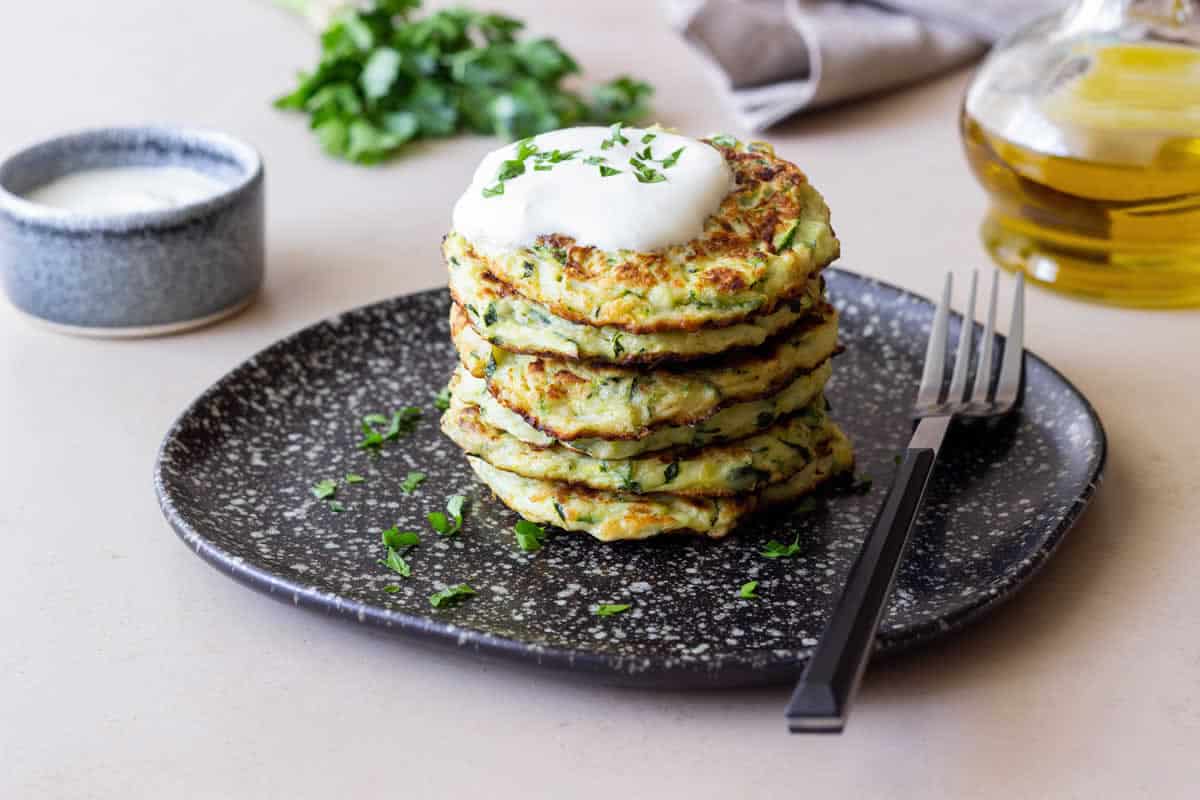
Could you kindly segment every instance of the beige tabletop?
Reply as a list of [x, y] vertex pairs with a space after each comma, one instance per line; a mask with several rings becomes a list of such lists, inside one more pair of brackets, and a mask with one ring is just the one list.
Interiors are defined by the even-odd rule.
[[[847, 732], [839, 738], [788, 737], [781, 717], [787, 689], [657, 694], [565, 684], [537, 670], [485, 666], [291, 608], [241, 587], [189, 554], [159, 515], [150, 480], [156, 446], [174, 416], [210, 382], [273, 340], [334, 312], [444, 282], [437, 249], [453, 199], [492, 140], [468, 137], [424, 146], [385, 168], [360, 169], [323, 158], [301, 118], [272, 110], [268, 103], [314, 55], [314, 37], [301, 23], [260, 0], [5, 2], [0, 17], [0, 152], [82, 125], [158, 121], [223, 129], [257, 144], [267, 163], [269, 265], [265, 294], [251, 310], [217, 327], [175, 338], [121, 342], [65, 338], [33, 327], [0, 305], [0, 798], [656, 797], [1011, 798], [1196, 797], [1200, 779], [1200, 435], [1194, 398], [1200, 390], [1197, 313], [1143, 313], [1080, 304], [1037, 290], [1030, 295], [1028, 345], [1066, 373], [1095, 403], [1111, 437], [1107, 477], [1093, 507], [1047, 568], [1016, 599], [962, 635], [871, 670]], [[906, 92], [789, 123], [770, 135], [782, 155], [800, 163], [831, 202], [847, 266], [932, 295], [944, 271], [985, 265], [975, 230], [985, 204], [960, 152], [954, 117], [968, 75], [960, 73]], [[596, 80], [628, 70], [655, 83], [657, 117], [691, 133], [731, 129], [731, 117], [650, 3], [543, 3], [494, 1], [563, 40]]]

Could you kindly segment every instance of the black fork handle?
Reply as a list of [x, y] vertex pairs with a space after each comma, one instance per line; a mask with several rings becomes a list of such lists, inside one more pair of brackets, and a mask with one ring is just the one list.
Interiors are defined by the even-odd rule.
[[934, 449], [910, 447], [906, 450], [893, 484], [850, 572], [842, 594], [788, 705], [786, 715], [791, 732], [841, 732], [873, 647], [875, 635], [926, 492], [937, 454]]

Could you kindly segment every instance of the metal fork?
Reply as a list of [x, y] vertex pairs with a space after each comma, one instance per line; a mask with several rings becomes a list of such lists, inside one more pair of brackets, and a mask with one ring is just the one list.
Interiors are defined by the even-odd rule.
[[947, 274], [942, 297], [934, 318], [913, 415], [917, 428], [901, 460], [894, 482], [848, 576], [843, 592], [787, 707], [786, 716], [791, 732], [841, 732], [875, 641], [876, 632], [948, 428], [954, 419], [988, 420], [1008, 414], [1018, 407], [1023, 379], [1024, 276], [1017, 276], [1011, 321], [999, 373], [992, 388], [998, 273], [993, 274], [991, 296], [971, 390], [967, 393], [968, 374], [970, 370], [978, 273], [972, 273], [968, 299], [948, 389], [943, 392], [953, 274]]

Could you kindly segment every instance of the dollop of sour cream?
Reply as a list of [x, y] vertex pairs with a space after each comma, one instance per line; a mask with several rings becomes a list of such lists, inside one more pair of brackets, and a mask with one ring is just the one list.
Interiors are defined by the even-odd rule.
[[171, 165], [156, 166], [128, 166], [88, 169], [66, 174], [24, 194], [25, 199], [38, 204], [81, 213], [94, 214], [119, 214], [135, 212], [163, 210], [199, 201], [215, 195], [227, 188], [226, 183], [193, 169]]
[[705, 222], [734, 186], [733, 174], [719, 151], [705, 142], [656, 129], [581, 127], [553, 131], [492, 151], [481, 161], [468, 188], [453, 208], [453, 229], [484, 251], [529, 247], [542, 235], [558, 234], [573, 237], [577, 244], [608, 250], [628, 249], [649, 252], [690, 241], [702, 233]]

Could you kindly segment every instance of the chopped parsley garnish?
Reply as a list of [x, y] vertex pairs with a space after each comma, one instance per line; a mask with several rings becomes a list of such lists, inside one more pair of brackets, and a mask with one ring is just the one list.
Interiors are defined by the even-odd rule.
[[381, 540], [384, 545], [389, 548], [399, 550], [418, 545], [420, 541], [419, 533], [408, 531], [399, 531], [398, 526], [394, 526], [381, 532]]
[[334, 513], [340, 513], [345, 511], [345, 507], [340, 501], [336, 500], [330, 500], [328, 504], [329, 509]]
[[629, 139], [622, 134], [622, 122], [617, 122], [610, 128], [610, 137], [602, 141], [600, 146], [602, 150], [606, 150], [610, 149], [616, 144], [628, 145]]
[[583, 163], [590, 166], [597, 166], [606, 162], [607, 158], [603, 156], [592, 155], [584, 159]]
[[330, 479], [323, 479], [316, 484], [311, 488], [311, 492], [317, 499], [322, 500], [333, 498], [337, 491], [337, 484], [336, 480]]
[[554, 501], [553, 505], [555, 509], [556, 513], [561, 521], [565, 524], [566, 520], [563, 506], [558, 502]]
[[642, 136], [641, 141], [642, 144], [648, 144], [656, 138], [656, 133], [649, 132]]
[[673, 461], [664, 469], [664, 484], [670, 484], [678, 476], [680, 468], [678, 461]]
[[383, 587], [383, 591], [390, 594], [394, 594], [401, 591], [401, 587], [396, 584], [390, 584]]
[[[322, 5], [339, 8], [321, 37], [321, 56], [314, 69], [301, 74], [295, 90], [275, 101], [277, 107], [305, 113], [317, 138], [328, 154], [362, 164], [373, 164], [407, 150], [411, 143], [471, 131], [514, 141], [543, 132], [588, 123], [606, 125], [620, 121], [632, 122], [646, 115], [651, 86], [624, 76], [596, 86], [589, 99], [563, 85], [568, 77], [581, 71], [575, 60], [552, 39], [522, 36], [523, 21], [503, 15], [451, 8], [419, 15], [420, 0], [382, 0], [330, 3]], [[314, 3], [286, 3], [298, 9]], [[503, 184], [496, 185], [492, 195], [503, 193]]]
[[672, 167], [676, 164], [685, 148], [682, 147], [672, 152], [667, 158], [660, 160], [661, 165], [665, 169]]
[[426, 477], [425, 473], [417, 471], [410, 471], [401, 485], [401, 489], [405, 494], [409, 494], [416, 490], [421, 483], [425, 481]]
[[[368, 414], [362, 418], [361, 427], [364, 438], [357, 443], [360, 449], [381, 448], [384, 442], [396, 439], [400, 436], [410, 434], [415, 428], [417, 422], [422, 415], [422, 410], [417, 407], [406, 407], [392, 413], [390, 418], [380, 414]], [[382, 432], [377, 427], [382, 425], [388, 425]]]
[[427, 515], [427, 520], [434, 531], [443, 536], [450, 537], [458, 533], [463, 523], [463, 508], [466, 502], [467, 498], [461, 495], [453, 495], [447, 499], [446, 507], [449, 515], [439, 512], [432, 512]]
[[380, 565], [385, 566], [401, 576], [406, 578], [411, 576], [411, 567], [401, 556], [397, 550], [389, 547], [387, 550], [386, 559], [379, 561]]
[[598, 604], [592, 613], [597, 616], [611, 616], [622, 613], [631, 608], [631, 604]]
[[411, 573], [411, 567], [403, 558], [400, 551], [410, 548], [418, 544], [420, 540], [419, 536], [414, 532], [400, 532], [397, 525], [381, 532], [381, 540], [386, 548], [386, 558], [377, 562], [403, 577], [409, 577]]
[[449, 387], [447, 386], [440, 391], [434, 398], [434, 406], [441, 411], [447, 411], [450, 405], [451, 395]]
[[365, 478], [363, 476], [353, 473], [349, 473], [344, 476], [344, 481], [348, 484], [355, 484], [364, 482]]
[[739, 589], [739, 597], [746, 599], [758, 599], [759, 597], [756, 592], [759, 583], [756, 579], [743, 583]]
[[643, 160], [637, 157], [630, 157], [629, 162], [633, 167], [638, 181], [642, 183], [653, 183], [662, 182], [666, 180], [665, 176], [645, 163]]
[[799, 534], [797, 534], [793, 542], [788, 544], [773, 539], [768, 541], [765, 547], [759, 554], [763, 557], [773, 559], [790, 558], [796, 555], [800, 552], [801, 547], [799, 543]]
[[454, 586], [450, 586], [435, 593], [429, 596], [429, 601], [432, 607], [439, 608], [457, 603], [468, 597], [475, 595], [476, 591], [468, 584], [463, 583]]
[[718, 146], [732, 148], [737, 146], [738, 140], [731, 136], [722, 134], [710, 137], [710, 141]]
[[600, 165], [599, 168], [600, 175], [603, 177], [609, 177], [624, 172], [621, 170], [604, 165]]
[[533, 552], [539, 550], [543, 545], [546, 535], [542, 527], [528, 520], [522, 519], [516, 523], [514, 528], [518, 545], [526, 552]]

